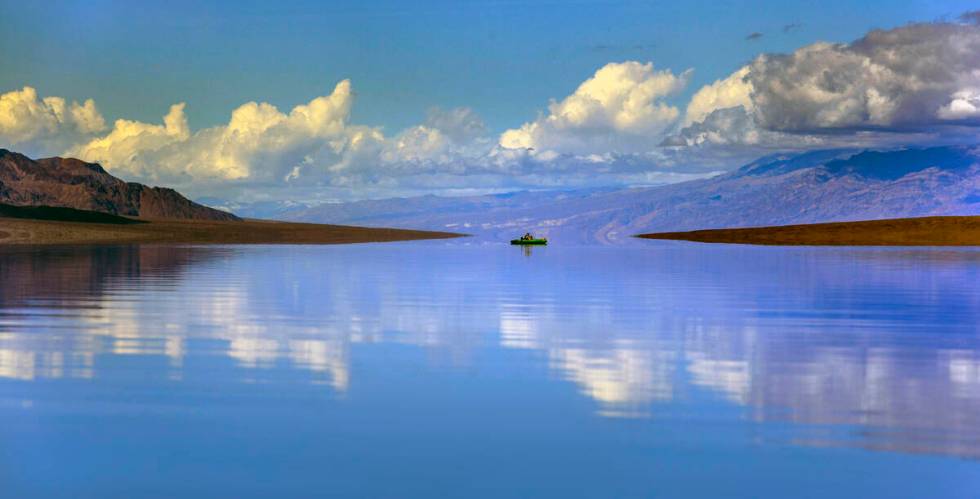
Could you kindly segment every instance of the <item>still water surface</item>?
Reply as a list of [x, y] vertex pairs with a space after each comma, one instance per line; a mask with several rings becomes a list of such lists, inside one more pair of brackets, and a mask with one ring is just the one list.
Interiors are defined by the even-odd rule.
[[0, 497], [563, 497], [976, 497], [980, 488], [980, 249], [765, 248], [653, 242], [635, 247], [532, 248], [424, 242], [375, 245], [210, 247], [128, 246], [0, 250]]

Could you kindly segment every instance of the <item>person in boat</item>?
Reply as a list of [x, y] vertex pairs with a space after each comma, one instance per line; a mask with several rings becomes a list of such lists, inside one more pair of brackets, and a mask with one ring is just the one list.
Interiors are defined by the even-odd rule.
[[529, 232], [524, 235], [521, 239], [527, 241], [525, 240], [530, 240], [534, 239], [532, 235]]

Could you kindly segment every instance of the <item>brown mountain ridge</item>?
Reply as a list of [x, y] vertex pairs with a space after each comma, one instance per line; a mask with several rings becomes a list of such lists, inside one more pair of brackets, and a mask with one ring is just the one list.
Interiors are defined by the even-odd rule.
[[110, 174], [98, 164], [85, 162], [77, 159], [55, 157], [34, 160], [16, 152], [0, 149], [0, 202], [17, 206], [47, 206], [71, 208], [139, 218], [227, 221], [240, 220], [237, 216], [192, 202], [173, 189], [147, 186], [139, 183], [123, 181]]

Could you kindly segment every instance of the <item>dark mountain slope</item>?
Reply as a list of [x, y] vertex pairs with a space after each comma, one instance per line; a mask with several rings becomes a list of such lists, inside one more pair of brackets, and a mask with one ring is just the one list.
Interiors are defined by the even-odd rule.
[[0, 149], [0, 203], [21, 206], [52, 206], [94, 211], [116, 215], [150, 218], [206, 220], [240, 220], [235, 215], [194, 203], [172, 189], [156, 187], [121, 180], [106, 172], [100, 165], [71, 158], [48, 158], [35, 160], [11, 151]]

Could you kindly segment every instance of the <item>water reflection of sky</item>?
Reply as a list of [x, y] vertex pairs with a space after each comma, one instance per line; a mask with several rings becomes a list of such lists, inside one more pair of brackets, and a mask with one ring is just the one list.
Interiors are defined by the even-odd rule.
[[[980, 458], [980, 254], [975, 250], [750, 248], [663, 243], [629, 248], [538, 248], [529, 256], [518, 248], [424, 243], [335, 247], [109, 247], [84, 249], [4, 250], [0, 255], [0, 408], [67, 406], [81, 411], [95, 402], [125, 411], [163, 404], [220, 412], [228, 392], [240, 393], [234, 404], [252, 407], [274, 404], [283, 397], [330, 401], [332, 411], [365, 412], [352, 404], [361, 397], [375, 397], [375, 404], [479, 405], [477, 401], [527, 397], [522, 407], [553, 413], [542, 405], [560, 394], [577, 393], [598, 421], [670, 421], [685, 425], [687, 431], [731, 425], [747, 428], [749, 441], [820, 449], [850, 447], [903, 453]], [[580, 416], [552, 414], [554, 424]], [[576, 412], [579, 403], [565, 402], [563, 408]]]

